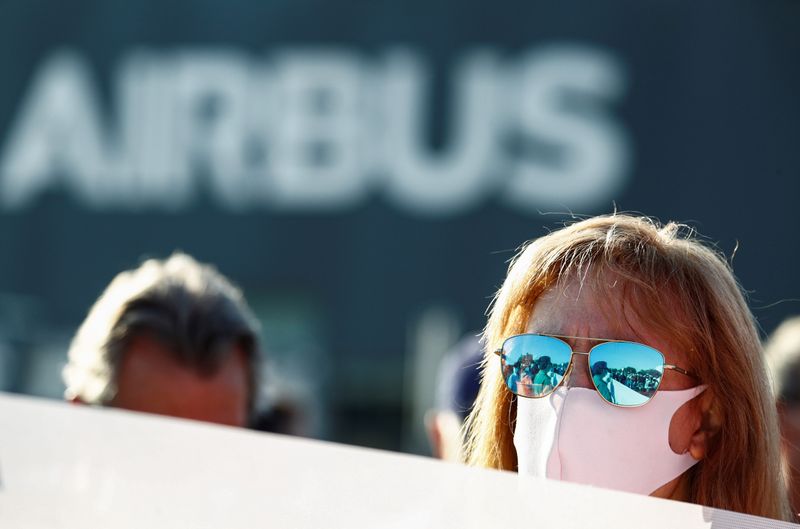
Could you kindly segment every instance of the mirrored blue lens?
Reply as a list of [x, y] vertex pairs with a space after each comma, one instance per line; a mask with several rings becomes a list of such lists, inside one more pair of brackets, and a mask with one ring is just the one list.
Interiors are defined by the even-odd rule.
[[501, 362], [504, 380], [509, 390], [514, 394], [526, 397], [542, 397], [550, 394], [561, 381], [568, 368], [571, 356], [571, 350], [568, 344], [556, 338], [545, 336], [525, 334], [511, 337], [505, 341], [502, 351]]
[[662, 380], [664, 368], [664, 356], [657, 350], [642, 344], [631, 342], [606, 342], [595, 347], [590, 351], [589, 362], [592, 380], [599, 394], [608, 402], [616, 405], [633, 407], [643, 405], [651, 399], [657, 390]]

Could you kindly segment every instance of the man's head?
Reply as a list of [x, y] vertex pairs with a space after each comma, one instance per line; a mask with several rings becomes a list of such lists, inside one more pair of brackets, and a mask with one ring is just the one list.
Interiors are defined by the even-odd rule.
[[480, 365], [482, 357], [481, 342], [474, 332], [466, 336], [445, 355], [440, 365], [438, 375], [435, 407], [426, 414], [425, 421], [433, 455], [438, 458], [451, 461], [460, 461], [462, 457], [462, 446], [463, 442], [461, 430], [476, 398], [480, 384]]
[[785, 463], [788, 467], [788, 484], [794, 513], [800, 511], [800, 316], [794, 316], [781, 323], [770, 337], [765, 346], [765, 352], [772, 377], [780, 421], [782, 448]]
[[598, 375], [603, 376], [609, 372], [606, 361], [599, 361], [594, 363], [591, 369], [592, 375]]
[[259, 355], [257, 341], [257, 324], [240, 291], [211, 266], [201, 264], [187, 255], [178, 253], [166, 260], [148, 260], [136, 269], [120, 273], [95, 303], [71, 343], [68, 363], [64, 371], [67, 400], [239, 426], [246, 426], [254, 407], [259, 373]]
[[788, 319], [781, 323], [765, 344], [765, 353], [772, 377], [777, 400], [780, 405], [791, 407], [800, 407], [800, 315]]

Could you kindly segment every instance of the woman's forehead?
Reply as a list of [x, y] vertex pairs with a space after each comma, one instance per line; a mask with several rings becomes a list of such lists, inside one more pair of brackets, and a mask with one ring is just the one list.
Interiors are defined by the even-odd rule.
[[[644, 343], [661, 351], [667, 358], [667, 362], [674, 362], [684, 357], [671, 341], [656, 330], [655, 326], [647, 324], [640, 315], [643, 311], [637, 310], [635, 303], [619, 284], [613, 285], [609, 288], [598, 288], [590, 282], [581, 283], [575, 280], [570, 280], [558, 284], [544, 291], [535, 302], [527, 327], [528, 332], [536, 333], [630, 341]], [[588, 343], [589, 348], [597, 343]]]

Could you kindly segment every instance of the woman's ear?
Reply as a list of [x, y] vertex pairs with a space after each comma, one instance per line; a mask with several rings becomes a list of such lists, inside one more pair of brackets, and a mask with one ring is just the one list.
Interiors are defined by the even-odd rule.
[[713, 437], [717, 435], [722, 426], [722, 421], [716, 399], [710, 391], [706, 390], [698, 401], [698, 412], [700, 416], [699, 426], [691, 436], [688, 451], [693, 458], [699, 461], [706, 457], [709, 444]]

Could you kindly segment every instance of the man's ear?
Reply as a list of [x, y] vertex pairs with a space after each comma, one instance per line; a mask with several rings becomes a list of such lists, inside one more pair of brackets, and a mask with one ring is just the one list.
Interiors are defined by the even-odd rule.
[[442, 458], [442, 435], [439, 429], [436, 419], [436, 412], [433, 410], [429, 410], [425, 413], [424, 418], [425, 428], [427, 433], [433, 457], [438, 458]]
[[711, 391], [706, 390], [698, 401], [698, 412], [700, 416], [699, 426], [692, 435], [689, 445], [688, 450], [690, 454], [694, 459], [699, 461], [706, 457], [709, 445], [711, 441], [718, 433], [722, 426], [722, 420], [718, 405], [717, 400]]
[[426, 427], [431, 445], [433, 456], [448, 461], [460, 461], [462, 456], [461, 422], [458, 416], [452, 411], [433, 410], [429, 410], [425, 417]]

